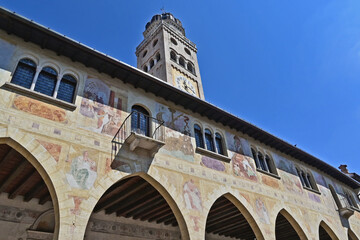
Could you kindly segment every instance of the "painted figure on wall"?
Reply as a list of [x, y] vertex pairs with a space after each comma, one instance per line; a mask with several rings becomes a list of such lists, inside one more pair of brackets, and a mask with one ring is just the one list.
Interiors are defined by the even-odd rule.
[[97, 175], [97, 170], [96, 163], [88, 157], [88, 151], [84, 151], [82, 155], [74, 158], [72, 161], [71, 166], [70, 172], [66, 174], [66, 178], [71, 187], [85, 189], [90, 189], [93, 185], [96, 179]]
[[181, 112], [179, 112], [174, 109], [165, 106], [158, 103], [157, 108], [157, 113], [156, 115], [157, 119], [164, 121], [165, 126], [166, 126], [176, 131], [178, 131], [185, 135], [191, 136], [190, 123], [190, 117]]
[[255, 205], [256, 205], [255, 208], [257, 213], [260, 218], [261, 223], [270, 224], [270, 219], [268, 213], [268, 212], [264, 203], [259, 197], [257, 200], [256, 198]]
[[299, 178], [296, 176], [291, 175], [287, 174], [283, 174], [281, 179], [286, 189], [290, 192], [302, 195], [303, 193], [302, 186]]
[[322, 186], [327, 187], [327, 185], [323, 176], [320, 174], [314, 171], [312, 171], [313, 175], [315, 179], [316, 183]]
[[189, 181], [185, 182], [185, 183], [183, 186], [183, 195], [185, 203], [186, 208], [189, 209], [201, 211], [202, 210], [202, 206], [201, 195], [199, 190], [192, 179]]
[[224, 163], [220, 161], [209, 157], [203, 156], [202, 155], [201, 161], [201, 165], [206, 166], [206, 167], [217, 171], [221, 171], [223, 172], [225, 171], [225, 167]]
[[297, 175], [296, 169], [291, 161], [284, 158], [276, 154], [273, 154], [274, 158], [277, 168], [291, 174], [296, 175]]
[[37, 140], [49, 153], [55, 160], [57, 163], [59, 160], [59, 159], [61, 151], [62, 146], [57, 144], [52, 143], [45, 141], [37, 139]]
[[114, 136], [121, 125], [121, 108], [122, 102], [121, 98], [115, 98], [115, 93], [108, 88], [102, 81], [92, 78], [88, 78], [85, 85], [83, 98], [81, 103], [80, 112], [82, 115], [88, 118], [93, 119], [93, 121], [86, 122], [83, 127], [87, 129], [98, 133], [102, 133]]
[[244, 156], [240, 154], [237, 154], [235, 153], [232, 158], [233, 172], [236, 176], [239, 176], [244, 177], [253, 181], [257, 181], [257, 177], [256, 174], [255, 169], [247, 158], [247, 157]]
[[46, 103], [33, 99], [24, 96], [16, 95], [13, 102], [13, 108], [29, 113], [36, 116], [40, 117], [57, 122], [66, 123], [67, 123], [67, 118], [65, 110]]
[[229, 150], [242, 155], [251, 156], [251, 152], [249, 143], [244, 139], [238, 136], [232, 134], [228, 132], [226, 132], [226, 137], [228, 145]]

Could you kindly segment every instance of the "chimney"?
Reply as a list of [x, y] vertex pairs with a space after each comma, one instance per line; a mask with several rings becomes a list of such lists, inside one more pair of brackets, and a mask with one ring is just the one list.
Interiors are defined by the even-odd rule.
[[349, 174], [347, 167], [347, 165], [341, 165], [338, 167], [341, 171], [342, 172], [346, 174]]

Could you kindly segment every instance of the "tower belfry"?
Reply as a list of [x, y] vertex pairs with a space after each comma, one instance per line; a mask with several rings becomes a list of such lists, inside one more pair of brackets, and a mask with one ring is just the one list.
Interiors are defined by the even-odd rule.
[[153, 16], [150, 22], [147, 23], [143, 33], [144, 39], [136, 49], [137, 63], [138, 68], [155, 76], [199, 98], [204, 99], [204, 95], [203, 90], [197, 57], [197, 50], [196, 45], [187, 38], [181, 22], [170, 13], [161, 13], [163, 14]]

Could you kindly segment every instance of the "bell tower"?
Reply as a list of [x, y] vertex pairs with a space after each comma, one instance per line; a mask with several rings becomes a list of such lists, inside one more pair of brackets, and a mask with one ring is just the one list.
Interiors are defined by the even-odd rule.
[[197, 50], [196, 45], [187, 38], [186, 39], [185, 31], [180, 20], [176, 19], [171, 13], [161, 13], [163, 14], [153, 16], [150, 22], [147, 23], [143, 33], [144, 39], [136, 49], [137, 63], [137, 68], [138, 68], [175, 86], [188, 93], [198, 97], [204, 100], [204, 96], [197, 57]]

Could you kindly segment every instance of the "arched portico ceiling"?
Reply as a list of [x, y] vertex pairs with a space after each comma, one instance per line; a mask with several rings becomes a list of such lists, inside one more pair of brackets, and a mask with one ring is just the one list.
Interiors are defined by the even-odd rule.
[[224, 196], [217, 199], [210, 209], [207, 219], [206, 226], [206, 233], [211, 234], [216, 234], [222, 236], [229, 237], [237, 239], [241, 239], [252, 240], [256, 238], [255, 234], [249, 223], [244, 216], [240, 211], [234, 204], [234, 203]]
[[9, 199], [13, 199], [18, 196], [23, 196], [23, 200], [27, 202], [34, 198], [39, 199], [39, 204], [44, 204], [48, 201], [51, 201], [51, 196], [47, 187], [45, 183], [42, 178], [38, 172], [27, 159], [14, 149], [8, 145], [4, 144], [0, 144], [0, 193], [7, 193]]
[[277, 240], [286, 240], [290, 239], [295, 240], [307, 240], [306, 236], [304, 232], [296, 221], [286, 210], [282, 209], [279, 213], [276, 219], [275, 231], [276, 239]]
[[163, 197], [152, 185], [142, 178], [137, 176], [134, 176], [118, 182], [108, 189], [101, 198], [94, 209], [95, 213], [105, 209], [105, 214], [111, 214], [115, 213], [119, 217], [132, 218], [136, 220], [138, 219], [144, 221], [160, 223], [164, 223], [166, 225], [170, 225], [177, 226], [178, 224], [175, 215], [166, 201]]

